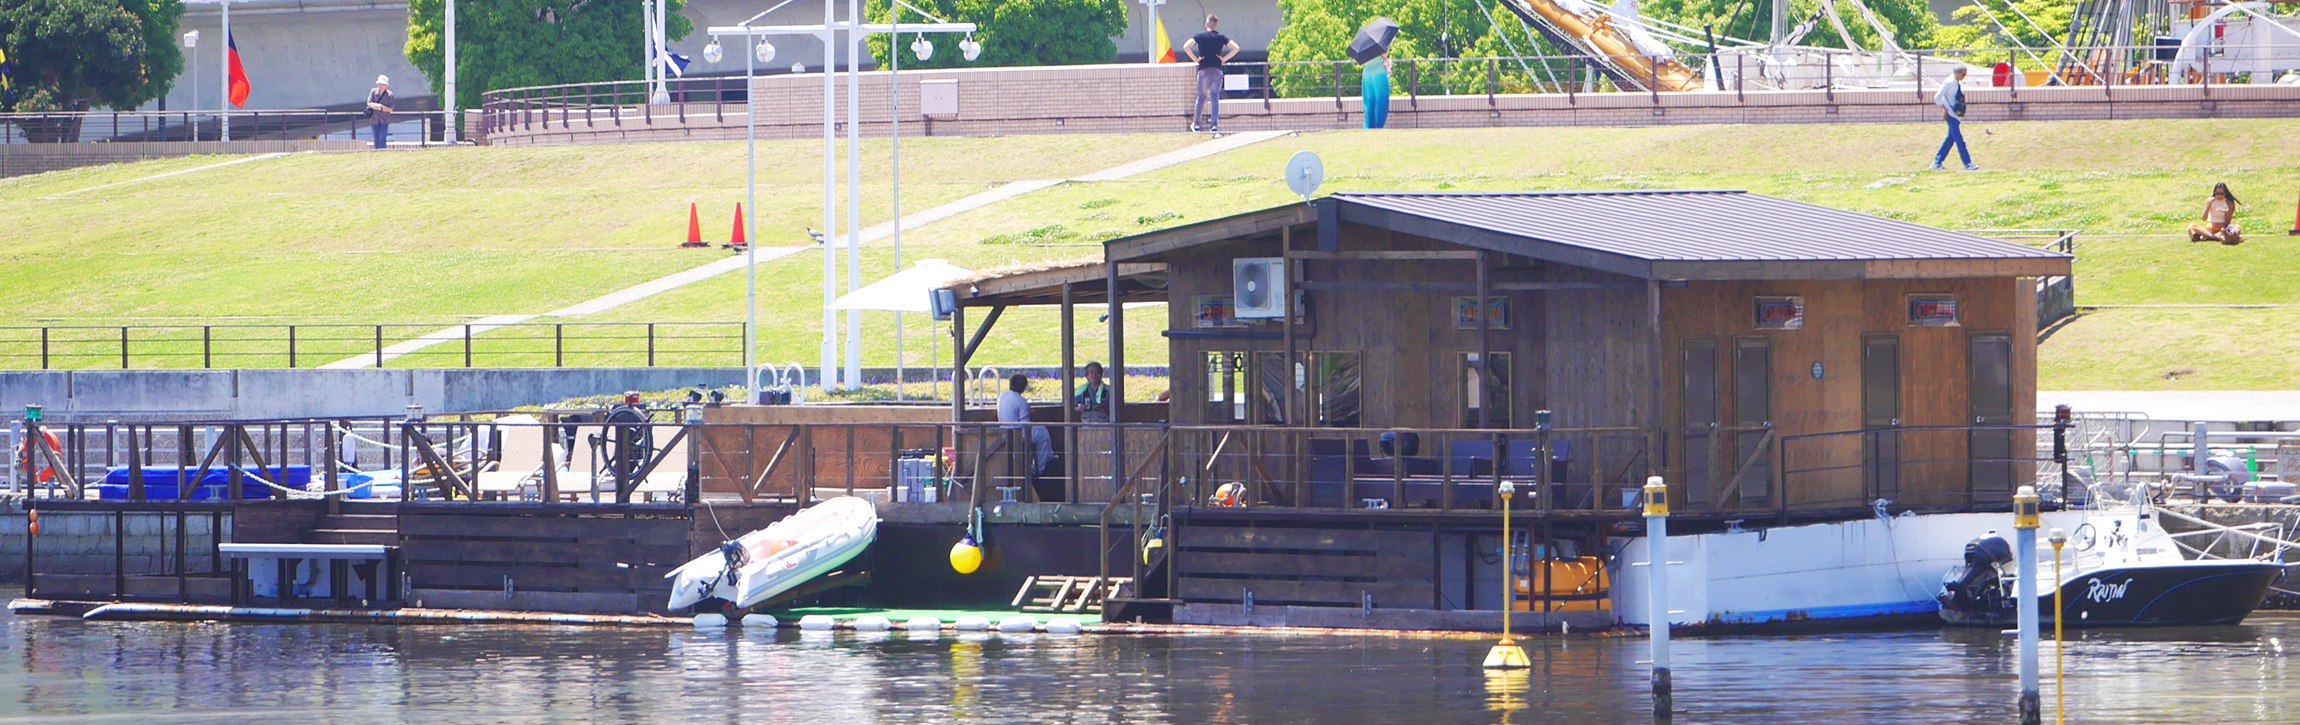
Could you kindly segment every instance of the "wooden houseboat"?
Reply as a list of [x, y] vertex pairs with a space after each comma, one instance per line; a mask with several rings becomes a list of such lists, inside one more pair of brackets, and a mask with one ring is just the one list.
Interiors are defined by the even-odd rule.
[[[1499, 193], [1346, 193], [1106, 242], [1102, 263], [1035, 269], [954, 284], [957, 365], [968, 366], [967, 313], [1027, 305], [1107, 305], [1112, 385], [1125, 385], [1124, 302], [1164, 301], [1171, 400], [1163, 406], [1126, 406], [1110, 423], [1074, 424], [1069, 410], [1039, 409], [1033, 418], [1059, 427], [1068, 476], [1106, 482], [1087, 499], [1154, 509], [1131, 547], [1141, 610], [1187, 622], [1472, 627], [1503, 606], [1496, 485], [1506, 479], [1526, 494], [1513, 503], [1527, 534], [1511, 545], [1521, 608], [1611, 619], [1591, 597], [1637, 532], [1630, 500], [1649, 475], [1665, 479], [1681, 535], [1751, 531], [1872, 518], [1879, 511], [1949, 514], [1998, 508], [2033, 474], [2037, 280], [2070, 274], [2068, 254], [1735, 190]], [[1064, 370], [1076, 361], [1065, 329]]]

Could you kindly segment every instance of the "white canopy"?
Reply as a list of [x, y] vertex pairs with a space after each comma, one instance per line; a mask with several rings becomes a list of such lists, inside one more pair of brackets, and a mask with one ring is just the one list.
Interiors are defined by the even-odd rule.
[[942, 259], [919, 260], [914, 266], [839, 297], [827, 308], [837, 310], [873, 310], [930, 313], [929, 292], [975, 275], [973, 271], [957, 267]]

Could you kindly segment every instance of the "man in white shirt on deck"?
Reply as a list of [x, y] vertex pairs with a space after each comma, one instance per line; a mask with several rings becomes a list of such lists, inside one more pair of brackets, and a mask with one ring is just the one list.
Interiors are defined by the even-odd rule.
[[1977, 166], [1973, 164], [1961, 130], [1961, 123], [1967, 105], [1960, 84], [1967, 74], [1967, 66], [1957, 66], [1953, 72], [1953, 78], [1943, 83], [1934, 99], [1937, 106], [1942, 107], [1947, 127], [1947, 134], [1931, 166], [1932, 170], [1943, 170], [1943, 164], [1952, 145], [1958, 153], [1966, 171], [1978, 171]]
[[[998, 420], [1006, 431], [1022, 431], [1030, 420], [1030, 406], [1021, 394], [1030, 387], [1027, 377], [1018, 373], [1009, 378], [1009, 390], [1001, 393], [998, 399]], [[1029, 430], [1030, 449], [1033, 460], [1030, 473], [1034, 475], [1042, 472], [1051, 460], [1051, 437], [1045, 426], [1027, 426]]]

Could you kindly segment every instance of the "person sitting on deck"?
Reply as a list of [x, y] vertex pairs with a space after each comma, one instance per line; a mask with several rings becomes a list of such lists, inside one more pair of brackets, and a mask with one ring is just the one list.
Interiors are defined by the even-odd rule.
[[[1010, 377], [1008, 390], [1000, 394], [997, 407], [997, 417], [1004, 431], [1021, 431], [1030, 420], [1030, 406], [1021, 394], [1029, 388], [1029, 382], [1026, 376], [1018, 373]], [[1043, 471], [1052, 458], [1051, 439], [1049, 432], [1044, 426], [1028, 426], [1030, 449], [1032, 461], [1029, 473], [1034, 476]]]
[[2202, 223], [2192, 224], [2187, 228], [2191, 242], [2218, 241], [2226, 245], [2237, 245], [2243, 242], [2240, 227], [2232, 223], [2235, 207], [2240, 203], [2224, 183], [2216, 183], [2202, 215]]
[[1080, 420], [1087, 423], [1109, 423], [1110, 417], [1109, 385], [1103, 381], [1104, 370], [1098, 361], [1088, 363], [1084, 368], [1085, 381], [1075, 393], [1072, 400], [1074, 408], [1081, 416]]

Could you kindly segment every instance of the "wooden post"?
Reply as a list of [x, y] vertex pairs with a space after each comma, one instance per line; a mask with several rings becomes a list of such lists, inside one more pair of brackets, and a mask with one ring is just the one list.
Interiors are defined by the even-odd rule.
[[1064, 444], [1067, 494], [1065, 501], [1078, 502], [1080, 486], [1078, 438], [1075, 423], [1079, 421], [1072, 396], [1076, 385], [1074, 371], [1076, 367], [1075, 358], [1074, 290], [1072, 283], [1066, 282], [1061, 285], [1060, 316], [1060, 354]]
[[[329, 423], [322, 426], [324, 430], [325, 445], [320, 457], [325, 468], [324, 479], [324, 488], [330, 492], [338, 490], [338, 450], [336, 434], [333, 424]], [[328, 515], [340, 515], [342, 511], [342, 495], [332, 493], [324, 497]], [[311, 438], [307, 426], [307, 446]]]
[[[1657, 429], [1662, 418], [1660, 410], [1663, 399], [1664, 371], [1661, 290], [1659, 280], [1648, 280], [1648, 328], [1649, 402], [1645, 410], [1646, 420], [1641, 420], [1638, 428]], [[1661, 476], [1663, 467], [1660, 458], [1661, 451], [1648, 449], [1645, 456], [1648, 467], [1647, 476]], [[1603, 470], [1593, 471], [1596, 476], [1592, 485], [1602, 484]], [[1602, 444], [1593, 447], [1601, 450]]]
[[129, 501], [141, 502], [147, 499], [144, 477], [144, 468], [146, 461], [140, 454], [137, 438], [136, 426], [131, 424], [127, 430], [129, 436], [127, 465], [128, 467]]
[[[966, 370], [969, 361], [966, 348], [964, 307], [958, 307], [951, 311], [951, 333], [953, 341], [953, 364], [951, 370], [951, 400], [952, 420], [954, 424], [963, 422], [966, 403], [964, 386], [967, 375]], [[951, 464], [955, 467], [955, 461]]]
[[1123, 485], [1125, 440], [1121, 425], [1126, 403], [1125, 393], [1126, 365], [1124, 354], [1123, 306], [1121, 301], [1120, 278], [1117, 263], [1105, 260], [1105, 290], [1108, 308], [1108, 338], [1110, 365], [1105, 375], [1110, 389], [1111, 408], [1109, 417], [1111, 437], [1113, 487]]
[[[1491, 428], [1492, 395], [1490, 333], [1488, 301], [1489, 285], [1488, 263], [1484, 251], [1478, 251], [1475, 261], [1475, 298], [1473, 302], [1478, 321], [1478, 428]], [[1497, 447], [1495, 457], [1497, 472], [1504, 458], [1503, 451]]]

